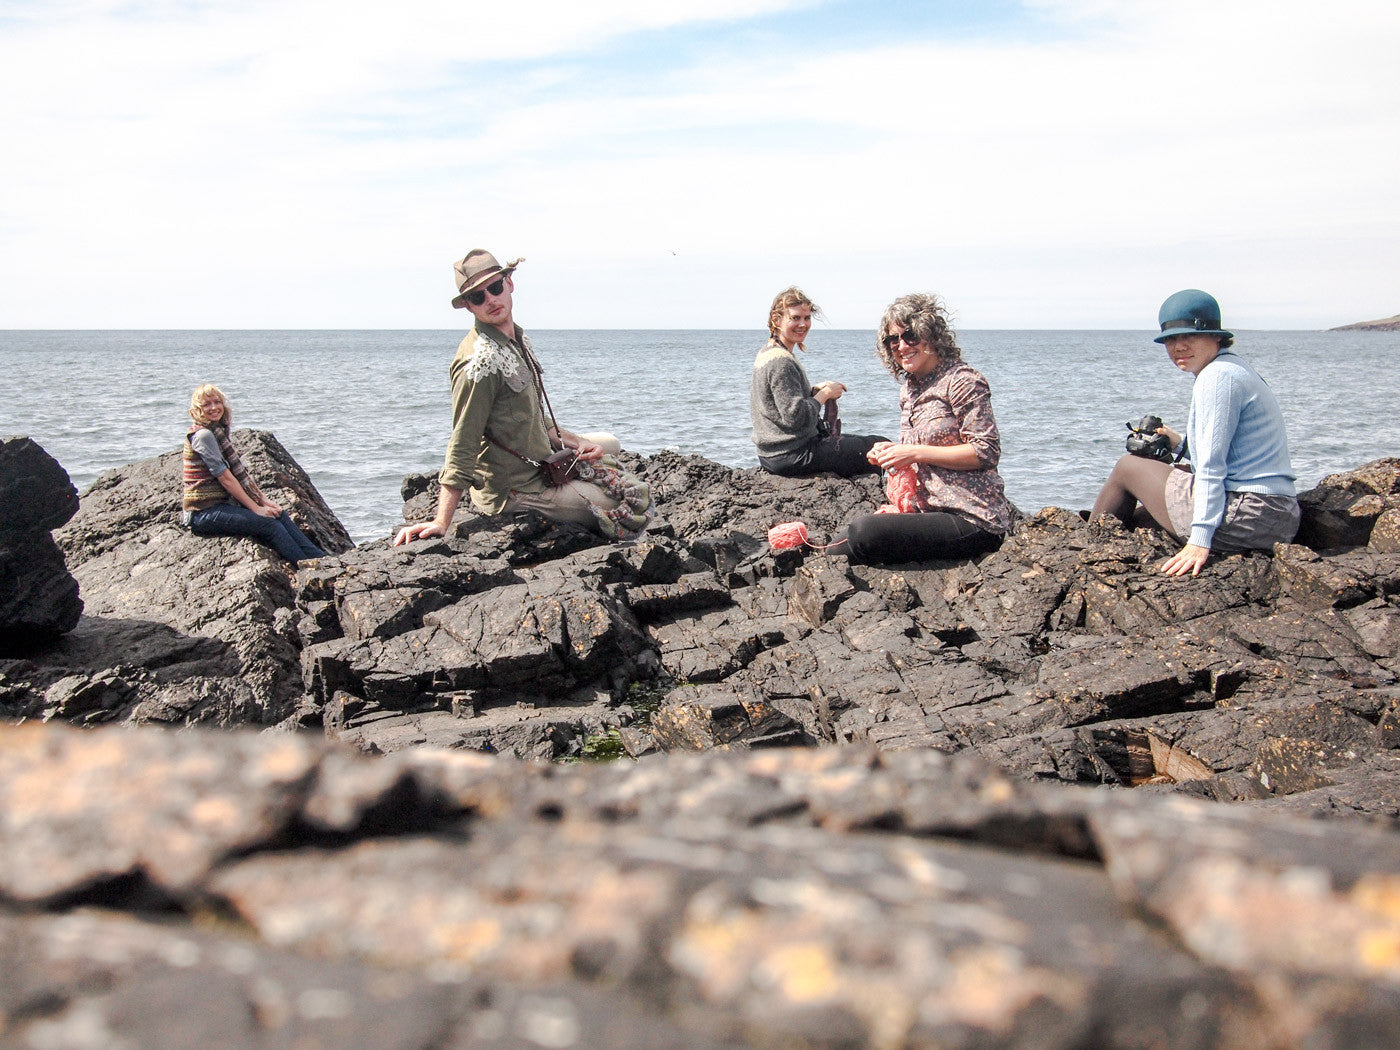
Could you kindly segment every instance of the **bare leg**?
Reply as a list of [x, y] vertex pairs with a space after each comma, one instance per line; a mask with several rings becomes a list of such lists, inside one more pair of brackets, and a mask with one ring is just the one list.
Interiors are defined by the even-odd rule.
[[1166, 463], [1128, 454], [1119, 459], [1097, 498], [1089, 520], [1094, 521], [1110, 514], [1132, 527], [1138, 502], [1157, 523], [1170, 532], [1172, 528], [1166, 504], [1166, 484], [1173, 467]]

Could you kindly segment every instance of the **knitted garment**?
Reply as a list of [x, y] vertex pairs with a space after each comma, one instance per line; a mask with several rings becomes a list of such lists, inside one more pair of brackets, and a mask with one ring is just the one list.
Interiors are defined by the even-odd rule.
[[1227, 347], [1195, 377], [1186, 431], [1186, 442], [1196, 479], [1194, 486], [1194, 510], [1188, 542], [1201, 547], [1211, 548], [1215, 531], [1224, 519], [1227, 492], [1241, 492], [1292, 497], [1296, 495], [1284, 420], [1274, 393], [1243, 358]]
[[837, 401], [833, 399], [828, 401], [823, 405], [822, 426], [825, 431], [825, 437], [839, 447], [842, 428]]
[[891, 469], [887, 474], [886, 483], [886, 495], [889, 502], [881, 506], [875, 513], [915, 513], [921, 510], [916, 501], [918, 485], [917, 473], [912, 466], [903, 466]]
[[618, 467], [615, 457], [605, 456], [593, 462], [580, 461], [578, 479], [601, 488], [618, 504], [609, 510], [592, 501], [587, 501], [601, 534], [612, 540], [634, 540], [648, 527], [655, 514], [649, 485]]
[[193, 448], [189, 439], [200, 429], [206, 429], [215, 437], [228, 468], [247, 492], [255, 498], [260, 491], [250, 478], [247, 470], [229, 438], [227, 426], [215, 423], [204, 427], [192, 427], [187, 433], [182, 450], [183, 478], [183, 509], [188, 512], [200, 510], [231, 500], [229, 494]]
[[771, 340], [756, 357], [751, 378], [750, 403], [753, 442], [760, 457], [774, 457], [801, 449], [819, 438], [818, 423], [822, 416], [822, 406], [814, 399], [812, 387], [804, 369], [791, 350], [775, 340]]

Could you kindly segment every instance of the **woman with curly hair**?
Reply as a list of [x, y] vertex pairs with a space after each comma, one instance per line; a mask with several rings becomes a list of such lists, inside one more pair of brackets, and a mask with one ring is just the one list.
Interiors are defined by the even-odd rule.
[[1000, 442], [986, 379], [963, 361], [944, 306], [936, 295], [915, 293], [898, 298], [886, 309], [877, 333], [876, 354], [900, 381], [901, 428], [898, 442], [878, 441], [869, 452], [869, 462], [890, 473], [888, 487], [894, 506], [855, 518], [832, 550], [858, 563], [892, 563], [968, 557], [998, 549], [1011, 525], [1012, 513], [999, 473]]
[[866, 458], [874, 444], [887, 439], [877, 436], [843, 434], [835, 417], [836, 402], [846, 390], [845, 384], [831, 380], [812, 386], [794, 351], [805, 351], [804, 342], [814, 315], [820, 316], [820, 309], [795, 285], [775, 296], [769, 315], [770, 340], [755, 358], [751, 380], [750, 401], [753, 438], [761, 467], [769, 473], [790, 477], [830, 472], [846, 477], [879, 472], [879, 468]]
[[326, 556], [326, 552], [309, 539], [280, 507], [264, 495], [248, 473], [230, 439], [231, 409], [221, 390], [212, 384], [203, 384], [193, 392], [188, 413], [194, 424], [188, 431], [183, 449], [183, 520], [193, 533], [202, 536], [247, 536], [266, 544], [291, 563]]

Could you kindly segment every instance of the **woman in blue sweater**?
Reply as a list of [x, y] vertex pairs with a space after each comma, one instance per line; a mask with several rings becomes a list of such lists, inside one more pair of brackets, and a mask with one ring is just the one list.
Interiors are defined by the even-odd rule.
[[1173, 364], [1195, 376], [1185, 436], [1168, 427], [1160, 428], [1178, 452], [1190, 457], [1191, 470], [1129, 454], [1120, 458], [1097, 498], [1090, 520], [1110, 514], [1131, 525], [1138, 503], [1160, 525], [1185, 545], [1161, 566], [1163, 573], [1197, 576], [1213, 552], [1271, 548], [1277, 542], [1291, 542], [1298, 528], [1299, 513], [1282, 412], [1270, 388], [1232, 348], [1233, 334], [1222, 329], [1219, 302], [1203, 291], [1188, 288], [1169, 297], [1159, 311], [1160, 334], [1154, 341], [1165, 344]]

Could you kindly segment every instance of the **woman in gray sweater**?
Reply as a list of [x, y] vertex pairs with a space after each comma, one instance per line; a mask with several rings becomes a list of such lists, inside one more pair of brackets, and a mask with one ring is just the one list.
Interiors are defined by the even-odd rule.
[[866, 458], [873, 445], [888, 439], [878, 436], [842, 434], [835, 421], [835, 403], [846, 389], [842, 382], [826, 381], [813, 387], [793, 351], [806, 349], [803, 343], [818, 307], [795, 285], [780, 292], [771, 305], [768, 325], [771, 338], [755, 359], [750, 387], [750, 407], [754, 441], [761, 466], [768, 472], [791, 477], [830, 471], [844, 477], [880, 472], [880, 468]]

